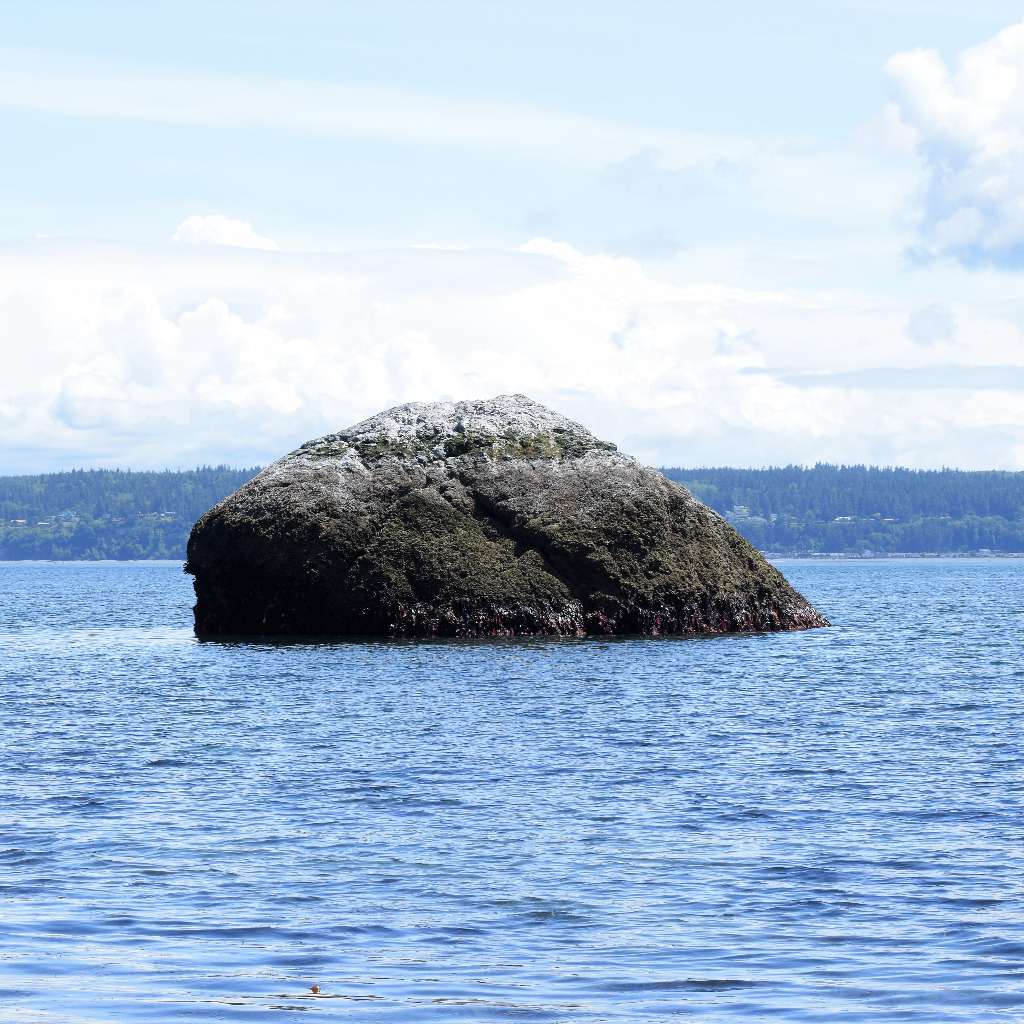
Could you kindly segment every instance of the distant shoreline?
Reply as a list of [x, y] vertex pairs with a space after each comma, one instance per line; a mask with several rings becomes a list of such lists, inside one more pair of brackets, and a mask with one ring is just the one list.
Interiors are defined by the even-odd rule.
[[184, 559], [147, 559], [0, 559], [0, 565], [23, 565], [32, 564], [43, 565], [127, 565], [131, 564], [184, 566]]
[[[909, 561], [916, 562], [974, 561], [981, 562], [1024, 560], [1024, 552], [1009, 552], [984, 555], [974, 554], [917, 554], [913, 553], [860, 555], [836, 553], [818, 554], [793, 554], [760, 552], [768, 562], [889, 562], [900, 563]], [[0, 566], [15, 565], [154, 565], [183, 567], [184, 559], [155, 559], [0, 559]]]
[[[1024, 472], [884, 469], [820, 464], [809, 468], [793, 466], [759, 470], [727, 468], [662, 468], [662, 473], [689, 488], [693, 496], [715, 510], [757, 549], [773, 561], [966, 558], [1024, 558]], [[90, 561], [133, 562], [184, 559], [192, 527], [204, 513], [247, 482], [260, 469], [220, 466], [173, 472], [81, 471], [0, 478], [0, 562], [43, 561]]]
[[769, 562], [786, 561], [806, 561], [810, 562], [831, 561], [841, 561], [864, 562], [871, 561], [912, 562], [973, 561], [1024, 560], [1024, 552], [1003, 552], [987, 554], [969, 553], [928, 553], [924, 554], [914, 553], [880, 553], [869, 555], [834, 553], [820, 553], [790, 554], [770, 552], [760, 552]]

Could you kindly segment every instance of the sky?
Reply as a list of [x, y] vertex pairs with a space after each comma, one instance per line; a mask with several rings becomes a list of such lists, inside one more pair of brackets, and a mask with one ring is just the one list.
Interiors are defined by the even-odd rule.
[[880, 0], [393, 2], [0, 2], [0, 474], [105, 466], [137, 469], [266, 464], [303, 442], [400, 403], [524, 393], [557, 409], [650, 464], [755, 466], [825, 462], [1024, 470], [1024, 2]]

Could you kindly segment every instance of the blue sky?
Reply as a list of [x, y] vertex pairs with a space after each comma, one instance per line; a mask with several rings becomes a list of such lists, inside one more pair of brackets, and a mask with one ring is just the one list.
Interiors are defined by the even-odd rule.
[[1024, 468], [1024, 300], [1024, 3], [805, 2], [623, 3], [5, 3], [0, 45], [0, 336], [8, 372], [0, 383], [0, 426], [8, 473], [83, 465], [157, 466], [270, 460], [304, 440], [398, 402], [526, 391], [654, 463], [687, 465], [833, 461]]

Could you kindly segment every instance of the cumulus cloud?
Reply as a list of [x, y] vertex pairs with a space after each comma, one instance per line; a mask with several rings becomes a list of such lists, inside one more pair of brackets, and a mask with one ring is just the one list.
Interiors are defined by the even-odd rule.
[[947, 362], [929, 372], [931, 351], [907, 336], [914, 308], [833, 293], [758, 291], [712, 284], [677, 285], [655, 279], [629, 257], [582, 253], [566, 244], [538, 237], [518, 251], [421, 249], [309, 256], [284, 252], [269, 262], [258, 253], [224, 246], [134, 247], [50, 241], [0, 245], [0, 334], [8, 341], [0, 391], [0, 439], [7, 473], [73, 465], [174, 466], [203, 462], [266, 463], [307, 440], [404, 401], [525, 393], [587, 423], [594, 431], [654, 464], [740, 464], [860, 460], [893, 463], [1024, 466], [1024, 396], [1018, 359], [1021, 309], [1006, 307], [997, 315], [955, 304], [959, 355], [965, 361], [990, 364], [983, 396], [963, 386], [973, 378]]
[[970, 266], [984, 262], [1018, 267], [1024, 263], [1024, 23], [1010, 26], [991, 39], [960, 53], [952, 72], [935, 50], [919, 49], [894, 55], [885, 65], [899, 119], [910, 129], [926, 168], [927, 182], [921, 201], [920, 225], [923, 255], [952, 255]]
[[179, 224], [171, 240], [177, 243], [218, 245], [271, 250], [275, 250], [279, 248], [275, 242], [257, 234], [249, 223], [229, 218], [223, 215], [215, 214], [204, 217], [197, 215], [190, 216]]

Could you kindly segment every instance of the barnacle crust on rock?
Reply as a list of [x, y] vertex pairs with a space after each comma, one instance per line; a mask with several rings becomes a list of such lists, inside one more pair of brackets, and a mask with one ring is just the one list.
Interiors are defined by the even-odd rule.
[[580, 425], [521, 395], [479, 401], [412, 403], [378, 414], [346, 430], [310, 441], [266, 469], [198, 520], [189, 540], [186, 570], [196, 578], [195, 632], [199, 635], [323, 635], [448, 636], [716, 633], [800, 630], [829, 624], [747, 540], [681, 486], [599, 439]]

